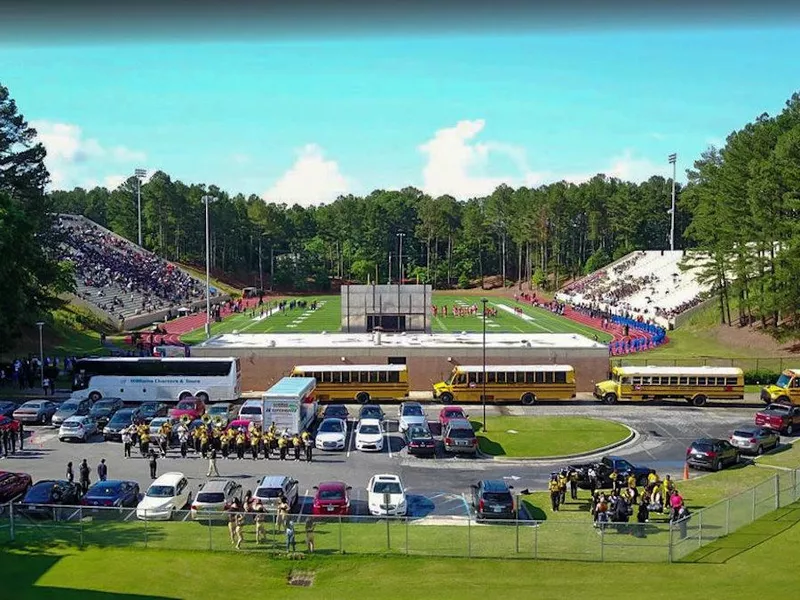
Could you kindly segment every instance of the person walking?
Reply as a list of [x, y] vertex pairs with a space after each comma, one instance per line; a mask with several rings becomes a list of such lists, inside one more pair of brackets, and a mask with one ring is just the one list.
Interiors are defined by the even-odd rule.
[[265, 510], [260, 498], [256, 497], [252, 505], [252, 510], [254, 513], [256, 544], [259, 545], [263, 542], [266, 543], [266, 530], [264, 526], [265, 514]]
[[219, 477], [219, 473], [217, 468], [216, 459], [216, 449], [212, 448], [209, 457], [208, 468], [206, 477]]
[[151, 451], [150, 456], [149, 462], [150, 472], [151, 479], [157, 479], [157, 457], [156, 453]]
[[107, 478], [108, 469], [104, 457], [100, 462], [97, 467], [97, 471], [99, 480], [105, 482]]
[[301, 443], [301, 439], [298, 434], [294, 434], [291, 441], [293, 446], [294, 452], [294, 461], [300, 461]]
[[560, 488], [557, 475], [556, 473], [552, 473], [548, 486], [548, 489], [550, 493], [551, 503], [551, 507], [554, 512], [556, 512], [559, 510]]
[[124, 452], [124, 458], [127, 459], [131, 458], [131, 449], [133, 441], [131, 432], [130, 427], [127, 427], [122, 430], [121, 435], [123, 444]]
[[66, 478], [69, 483], [73, 483], [74, 481], [74, 477], [73, 464], [71, 461], [67, 463], [66, 474]]
[[21, 453], [23, 450], [24, 430], [24, 426], [22, 422], [20, 420], [19, 425], [19, 449]]
[[568, 476], [569, 480], [570, 494], [572, 500], [578, 500], [578, 472], [574, 469], [570, 469]]
[[9, 446], [9, 435], [7, 429], [0, 430], [0, 435], [2, 444], [2, 448], [3, 458], [7, 458], [8, 454], [9, 454], [8, 450]]
[[279, 530], [283, 528], [286, 522], [290, 508], [290, 507], [286, 498], [282, 493], [279, 498], [279, 501], [277, 509], [276, 524], [276, 528]]
[[14, 428], [10, 428], [9, 434], [10, 440], [11, 455], [12, 454], [16, 454], [17, 432]]
[[79, 467], [79, 483], [81, 487], [83, 494], [86, 494], [90, 485], [90, 467], [88, 466], [87, 459], [83, 458], [81, 463]]
[[306, 542], [309, 554], [314, 552], [315, 538], [315, 533], [314, 529], [315, 525], [313, 517], [309, 517], [306, 522], [305, 527]]

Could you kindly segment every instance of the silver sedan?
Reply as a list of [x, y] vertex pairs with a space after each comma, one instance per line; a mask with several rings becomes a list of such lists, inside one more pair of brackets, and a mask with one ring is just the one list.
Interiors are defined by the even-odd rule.
[[766, 451], [775, 449], [780, 444], [780, 434], [776, 431], [768, 428], [756, 427], [750, 427], [735, 430], [729, 439], [730, 443], [744, 453], [760, 455]]

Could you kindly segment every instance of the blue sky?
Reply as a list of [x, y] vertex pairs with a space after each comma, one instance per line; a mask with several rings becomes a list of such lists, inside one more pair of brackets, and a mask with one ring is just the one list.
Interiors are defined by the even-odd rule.
[[670, 174], [666, 156], [677, 151], [681, 170], [689, 166], [702, 150], [763, 112], [778, 113], [789, 96], [800, 88], [800, 36], [795, 28], [588, 34], [414, 37], [310, 42], [106, 45], [1, 49], [0, 78], [48, 147], [54, 187], [115, 183], [138, 167], [160, 169], [185, 182], [214, 183], [231, 192], [256, 193], [272, 200], [307, 203], [333, 200], [339, 193], [414, 185], [435, 194], [451, 193], [461, 198], [487, 193], [500, 182], [534, 185], [563, 178], [577, 181], [601, 172], [639, 181], [653, 173]]

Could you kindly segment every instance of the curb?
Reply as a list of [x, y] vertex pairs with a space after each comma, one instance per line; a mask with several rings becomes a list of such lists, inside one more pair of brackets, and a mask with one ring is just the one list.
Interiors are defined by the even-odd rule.
[[611, 450], [617, 449], [632, 443], [639, 439], [640, 433], [624, 423], [616, 422], [628, 429], [629, 433], [625, 438], [617, 442], [598, 448], [588, 451], [573, 454], [533, 458], [517, 457], [506, 458], [496, 457], [485, 454], [479, 450], [478, 455], [482, 458], [494, 462], [504, 464], [543, 464], [551, 462], [557, 462], [593, 456], [599, 454], [604, 454]]

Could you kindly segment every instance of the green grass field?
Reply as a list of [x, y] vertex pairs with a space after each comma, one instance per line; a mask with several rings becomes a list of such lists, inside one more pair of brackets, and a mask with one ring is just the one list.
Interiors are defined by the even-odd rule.
[[[238, 331], [244, 333], [305, 333], [325, 331], [334, 332], [341, 330], [341, 300], [339, 296], [311, 296], [302, 298], [309, 303], [316, 299], [320, 306], [315, 310], [297, 308], [274, 313], [262, 318], [254, 318], [250, 312], [229, 317], [222, 322], [212, 325], [212, 335]], [[516, 303], [511, 299], [490, 296], [489, 306], [498, 309], [498, 315], [487, 319], [487, 333], [574, 333], [597, 339], [601, 342], [607, 342], [612, 338], [606, 333], [580, 324], [538, 308]], [[469, 306], [475, 303], [480, 304], [478, 296], [435, 293], [432, 302], [438, 307], [448, 306], [448, 316], [439, 315], [433, 318], [432, 327], [434, 332], [483, 332], [483, 324], [480, 316], [452, 316], [453, 306]], [[181, 336], [185, 343], [197, 343], [205, 339], [202, 328]], [[522, 309], [525, 318], [497, 307], [501, 305], [512, 308], [516, 305]], [[265, 305], [264, 310], [268, 313], [275, 303], [274, 299], [271, 304]]]
[[[565, 588], [591, 591], [592, 596], [624, 599], [646, 597], [653, 600], [695, 598], [701, 589], [712, 597], [730, 600], [751, 599], [755, 585], [766, 585], [772, 595], [791, 598], [799, 577], [790, 563], [776, 569], [776, 557], [793, 557], [800, 542], [800, 504], [795, 504], [769, 514], [732, 535], [717, 540], [677, 564], [583, 563], [554, 560], [539, 561], [391, 556], [315, 556], [299, 561], [247, 553], [95, 548], [84, 549], [52, 548], [2, 549], [0, 554], [5, 590], [15, 599], [93, 600], [98, 599], [136, 600], [253, 597], [348, 599], [357, 597], [466, 599], [485, 597], [488, 589], [508, 597], [564, 598]], [[314, 579], [310, 587], [294, 587], [287, 584], [291, 575], [303, 575]]]
[[497, 457], [523, 457], [534, 458], [569, 455], [590, 451], [625, 439], [629, 434], [629, 430], [621, 424], [611, 421], [582, 417], [504, 417], [487, 417], [487, 432], [482, 432], [482, 422], [473, 417], [472, 422], [477, 434], [480, 449], [486, 454]]

